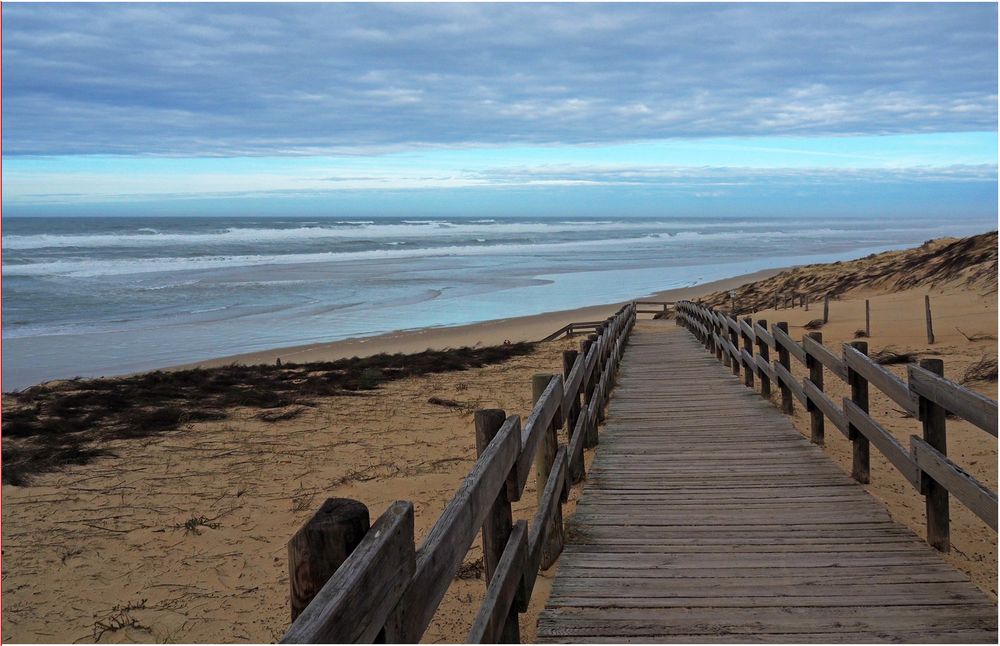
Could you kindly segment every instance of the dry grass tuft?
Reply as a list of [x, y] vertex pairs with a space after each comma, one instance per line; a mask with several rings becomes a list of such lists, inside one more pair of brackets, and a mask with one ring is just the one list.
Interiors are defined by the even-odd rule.
[[996, 357], [992, 357], [984, 354], [981, 359], [969, 366], [964, 373], [959, 383], [964, 384], [975, 382], [989, 381], [994, 382], [998, 380], [998, 362]]

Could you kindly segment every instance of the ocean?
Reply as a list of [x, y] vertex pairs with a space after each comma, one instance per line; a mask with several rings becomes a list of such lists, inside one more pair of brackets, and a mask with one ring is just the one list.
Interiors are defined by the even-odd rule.
[[947, 235], [969, 235], [994, 228], [996, 223], [980, 221], [838, 219], [728, 218], [450, 218], [432, 219], [370, 218], [79, 217], [75, 218], [4, 218], [2, 238], [2, 374], [4, 391], [23, 388], [47, 379], [120, 374], [258, 350], [435, 326], [450, 326], [612, 302], [772, 267], [847, 259]]

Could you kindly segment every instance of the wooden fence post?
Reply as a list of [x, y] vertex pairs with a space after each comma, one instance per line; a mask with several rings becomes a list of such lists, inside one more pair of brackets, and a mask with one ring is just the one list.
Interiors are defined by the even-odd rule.
[[827, 292], [824, 297], [823, 318], [823, 322], [828, 324], [829, 320], [829, 304], [830, 296]]
[[[860, 483], [870, 483], [870, 442], [854, 425], [849, 425], [848, 432], [848, 438], [852, 443], [852, 477]], [[869, 410], [869, 388], [868, 381], [861, 375], [848, 367], [848, 380], [851, 390], [851, 399], [855, 405], [867, 414]], [[850, 344], [855, 350], [864, 355], [868, 355], [868, 342], [857, 341]]]
[[808, 295], [803, 295], [803, 299], [804, 311], [809, 311], [809, 299]]
[[293, 536], [287, 544], [290, 590], [290, 601], [292, 622], [305, 609], [330, 577], [358, 545], [370, 528], [369, 509], [359, 501], [341, 498], [328, 498], [320, 508]]
[[[760, 372], [760, 395], [769, 401], [771, 393], [771, 381], [768, 375], [763, 371]], [[758, 334], [757, 341], [758, 355], [770, 366], [769, 347], [765, 341]], [[767, 331], [767, 320], [758, 320], [757, 325]]]
[[925, 308], [926, 322], [927, 344], [934, 344], [935, 340], [935, 337], [933, 332], [931, 308], [929, 295], [925, 295]]
[[[790, 388], [783, 380], [779, 379], [779, 387], [781, 394], [781, 409], [783, 413], [790, 415], [793, 413], [793, 403], [792, 394]], [[778, 354], [779, 363], [790, 374], [791, 369], [789, 352], [785, 346], [780, 343], [776, 343]], [[788, 330], [788, 326], [787, 322], [777, 322], [776, 327], [787, 335]]]
[[[943, 552], [950, 552], [950, 520], [949, 497], [947, 489], [928, 476], [925, 472], [921, 474], [921, 488], [926, 500], [927, 540], [930, 545]], [[943, 455], [947, 455], [946, 426], [946, 410], [933, 401], [921, 396], [919, 400], [919, 414], [922, 424], [924, 441]], [[943, 361], [939, 359], [921, 359], [919, 366], [943, 378], [944, 372]]]
[[867, 298], [865, 301], [865, 331], [866, 335], [870, 337], [871, 333], [870, 322], [870, 303]]
[[[822, 411], [811, 399], [807, 399], [807, 409], [810, 414], [811, 441], [815, 444], [822, 446], [825, 442], [825, 419]], [[815, 385], [818, 390], [823, 391], [824, 384], [822, 364], [813, 355], [806, 353], [806, 366], [809, 371], [809, 380]], [[806, 335], [818, 343], [822, 343], [822, 332], [811, 332]]]
[[[549, 428], [544, 430], [535, 458], [536, 468], [536, 489], [539, 505], [543, 502], [544, 489], [553, 465], [558, 447], [557, 429], [561, 426], [562, 421], [558, 412]], [[562, 509], [560, 504], [554, 513], [549, 526], [546, 531], [547, 536], [542, 548], [541, 567], [546, 570], [553, 564], [561, 552], [564, 542]], [[551, 374], [535, 374], [532, 379], [533, 404], [538, 401], [553, 377]]]
[[[508, 494], [508, 486], [502, 486], [482, 526], [482, 533], [485, 575], [485, 583], [488, 589], [513, 528], [511, 504]], [[505, 411], [498, 409], [482, 409], [476, 411], [474, 415], [476, 438], [477, 456], [480, 456], [502, 427], [506, 419]], [[500, 643], [519, 643], [519, 626], [517, 609], [513, 603], [504, 622]], [[516, 468], [512, 473], [516, 487]]]
[[709, 309], [710, 315], [711, 330], [717, 338], [715, 345], [717, 359], [726, 366], [729, 365], [727, 360], [728, 354], [725, 350], [721, 342], [724, 337], [722, 335], [722, 329], [717, 319], [717, 312]]
[[[752, 389], [754, 386], [754, 372], [752, 364], [744, 367], [744, 385]], [[749, 334], [741, 330], [741, 334], [743, 341], [743, 348], [752, 357], [754, 353], [752, 342]], [[748, 326], [752, 325], [752, 317], [745, 317], [743, 320]]]
[[778, 311], [779, 305], [779, 295], [777, 291], [775, 292], [774, 305], [774, 309]]

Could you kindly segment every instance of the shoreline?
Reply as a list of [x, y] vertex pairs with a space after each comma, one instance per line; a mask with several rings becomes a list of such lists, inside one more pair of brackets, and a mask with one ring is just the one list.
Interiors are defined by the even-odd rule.
[[219, 367], [236, 363], [246, 365], [275, 363], [279, 358], [283, 363], [303, 363], [369, 356], [381, 353], [417, 353], [428, 349], [440, 350], [465, 346], [469, 347], [499, 345], [505, 341], [518, 342], [523, 341], [536, 342], [570, 322], [603, 319], [612, 314], [623, 304], [632, 300], [676, 300], [697, 297], [772, 277], [791, 267], [781, 267], [762, 270], [690, 286], [659, 291], [649, 295], [623, 301], [517, 317], [490, 320], [453, 326], [404, 329], [370, 336], [283, 347], [219, 357], [165, 367], [164, 370], [176, 370]]

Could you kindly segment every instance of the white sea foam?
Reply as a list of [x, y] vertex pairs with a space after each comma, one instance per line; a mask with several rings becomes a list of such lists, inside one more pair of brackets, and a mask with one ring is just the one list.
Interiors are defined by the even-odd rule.
[[[674, 221], [593, 221], [507, 222], [484, 220], [474, 221], [408, 220], [401, 223], [377, 223], [373, 221], [336, 221], [332, 224], [283, 228], [271, 227], [231, 227], [214, 231], [165, 233], [146, 228], [124, 233], [80, 234], [35, 234], [29, 235], [7, 234], [3, 235], [3, 247], [8, 250], [24, 250], [54, 248], [78, 248], [135, 247], [234, 244], [259, 244], [324, 240], [354, 240], [396, 238], [473, 237], [491, 236], [495, 238], [511, 235], [580, 232], [601, 233], [639, 231], [677, 232], [686, 227], [696, 231], [716, 228], [717, 223], [686, 223]], [[756, 228], [761, 224], [748, 222], [742, 226]], [[728, 223], [730, 227], [740, 227], [740, 223]]]
[[491, 245], [465, 245], [407, 249], [380, 249], [363, 251], [307, 253], [296, 254], [224, 255], [208, 257], [166, 257], [135, 259], [77, 260], [64, 260], [4, 266], [4, 273], [9, 276], [57, 276], [90, 277], [159, 272], [166, 272], [262, 265], [284, 265], [373, 260], [391, 260], [422, 257], [437, 257], [483, 255], [511, 255], [581, 248], [636, 245], [651, 242], [647, 237], [631, 237], [567, 242], [532, 244], [515, 243]]

